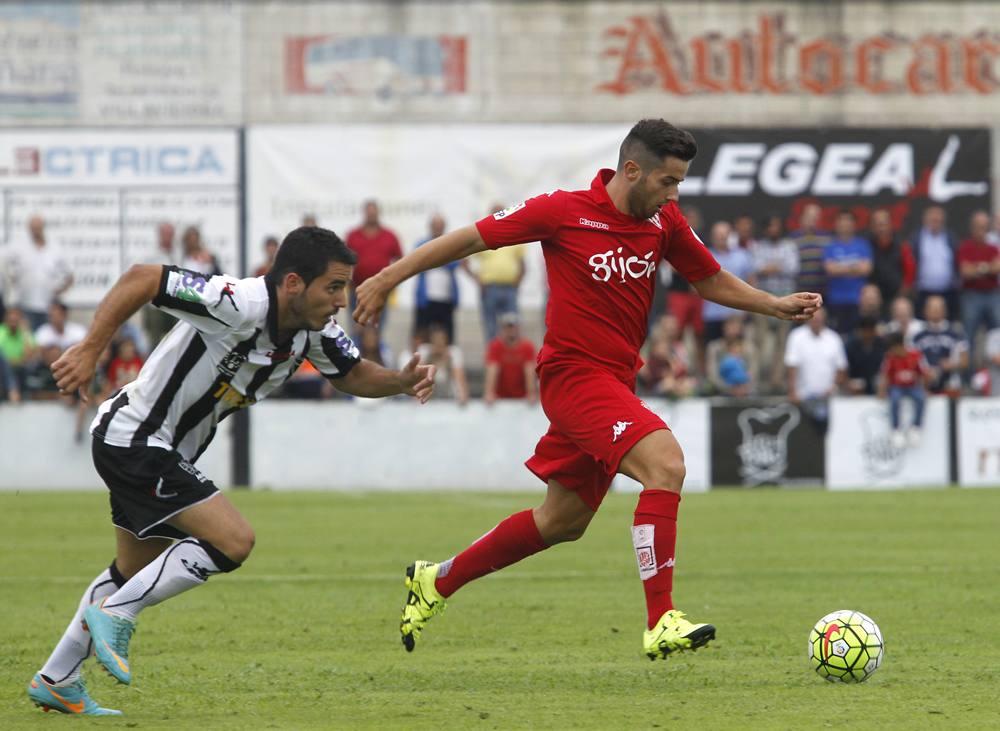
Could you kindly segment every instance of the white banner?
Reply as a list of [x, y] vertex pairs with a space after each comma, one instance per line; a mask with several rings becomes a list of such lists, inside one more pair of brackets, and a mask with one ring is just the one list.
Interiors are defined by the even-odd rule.
[[964, 487], [1000, 487], [1000, 398], [961, 398], [957, 405], [957, 451], [959, 484]]
[[[948, 401], [946, 397], [934, 396], [926, 400], [921, 443], [917, 446], [895, 447], [892, 441], [888, 402], [872, 397], [837, 398], [831, 400], [830, 419], [826, 440], [826, 482], [829, 489], [876, 489], [914, 487], [940, 487], [949, 484], [949, 440]], [[912, 403], [905, 399], [901, 419], [904, 428], [912, 421]]]
[[62, 257], [74, 275], [74, 284], [63, 297], [70, 306], [94, 306], [120, 274], [132, 264], [156, 259], [155, 227], [162, 221], [175, 225], [174, 263], [180, 262], [182, 229], [192, 225], [200, 229], [204, 246], [217, 257], [223, 270], [236, 275], [239, 258], [239, 169], [238, 134], [231, 130], [181, 132], [161, 130], [129, 132], [14, 130], [0, 136], [0, 194], [3, 200], [0, 254], [16, 277], [19, 250], [29, 245], [27, 221], [37, 214], [45, 220], [47, 243]]
[[[249, 262], [251, 271], [263, 258], [262, 242], [269, 235], [281, 236], [301, 224], [302, 214], [315, 213], [319, 224], [342, 235], [361, 224], [361, 203], [372, 197], [382, 206], [382, 223], [397, 233], [405, 252], [427, 236], [429, 217], [437, 211], [445, 217], [448, 230], [468, 225], [486, 216], [492, 204], [507, 206], [557, 188], [587, 189], [599, 168], [616, 166], [619, 146], [630, 125], [413, 125], [269, 126], [247, 130], [247, 187]], [[540, 246], [527, 246], [527, 275], [520, 289], [521, 306], [536, 308], [543, 305], [546, 287]], [[478, 302], [478, 295], [469, 277], [460, 276], [460, 305], [468, 307]], [[411, 281], [401, 289], [398, 305], [408, 308], [414, 306]]]
[[[546, 486], [523, 465], [550, 424], [541, 409], [521, 402], [500, 402], [491, 407], [476, 401], [463, 408], [448, 402], [433, 402], [421, 407], [409, 400], [359, 400], [349, 403], [316, 403], [273, 400], [255, 407], [251, 415], [252, 473], [253, 486], [280, 489], [300, 488], [349, 490], [364, 489], [414, 490], [446, 489], [543, 491]], [[685, 449], [689, 491], [705, 491], [708, 478], [708, 404], [702, 400], [673, 404], [654, 399], [648, 405], [667, 420]], [[628, 489], [628, 485], [616, 483], [615, 489]]]
[[[0, 441], [3, 467], [0, 471], [0, 490], [105, 489], [104, 484], [94, 468], [91, 453], [91, 437], [87, 432], [79, 443], [74, 440], [76, 409], [57, 402], [30, 402], [15, 406], [0, 404]], [[197, 462], [198, 468], [220, 488], [231, 486], [231, 422], [226, 422], [220, 426], [211, 445]], [[95, 411], [88, 412], [84, 427], [88, 428]], [[40, 442], [40, 435], [44, 435], [44, 442]]]
[[[693, 399], [678, 401], [670, 401], [662, 399], [645, 399], [647, 406], [664, 420], [678, 441], [683, 451], [686, 471], [684, 486], [684, 493], [708, 492], [710, 486], [710, 466], [711, 460], [710, 429], [710, 408], [709, 401], [702, 399]], [[637, 492], [642, 488], [641, 484], [629, 477], [620, 474], [615, 477], [613, 487], [616, 491]]]

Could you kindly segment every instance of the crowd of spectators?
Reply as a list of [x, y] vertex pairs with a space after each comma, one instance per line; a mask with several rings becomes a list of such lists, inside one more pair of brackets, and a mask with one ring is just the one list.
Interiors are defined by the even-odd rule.
[[[1000, 219], [980, 210], [964, 223], [964, 237], [954, 233], [944, 208], [933, 204], [924, 210], [915, 231], [897, 231], [889, 210], [876, 210], [860, 222], [853, 210], [825, 211], [810, 203], [793, 220], [770, 214], [757, 221], [749, 215], [707, 223], [701, 211], [687, 206], [684, 213], [726, 270], [777, 296], [803, 290], [823, 293], [826, 309], [808, 324], [797, 326], [771, 318], [744, 313], [703, 301], [686, 281], [667, 267], [660, 268], [664, 295], [656, 300], [637, 384], [640, 394], [673, 398], [783, 396], [824, 420], [827, 399], [834, 394], [880, 395], [891, 401], [898, 441], [915, 441], [925, 392], [953, 395], [968, 393], [1000, 394]], [[537, 385], [533, 367], [538, 344], [522, 335], [517, 296], [526, 270], [523, 248], [507, 247], [424, 273], [416, 279], [409, 344], [395, 357], [382, 338], [385, 326], [351, 331], [365, 358], [400, 367], [415, 353], [438, 366], [438, 397], [462, 403], [481, 395], [488, 405], [502, 399], [537, 401]], [[26, 242], [4, 264], [5, 282], [0, 294], [0, 399], [60, 399], [47, 367], [67, 348], [82, 339], [86, 328], [72, 320], [60, 297], [73, 286], [72, 272], [46, 242], [44, 219], [37, 215], [28, 220]], [[169, 315], [147, 306], [141, 314], [141, 326], [128, 322], [105, 355], [93, 395], [96, 401], [134, 379], [146, 355], [175, 323]], [[359, 256], [352, 283], [356, 286], [403, 255], [399, 237], [383, 223], [377, 200], [365, 201], [360, 225], [344, 237]], [[200, 230], [163, 222], [157, 226], [153, 263], [174, 264], [209, 275], [220, 273], [218, 259], [205, 247]], [[482, 322], [483, 362], [470, 365], [456, 339], [456, 318], [463, 276], [477, 287]], [[324, 398], [336, 393], [320, 375], [306, 365], [282, 388], [285, 397]], [[273, 235], [263, 241], [265, 261], [252, 274], [266, 275], [280, 242]], [[419, 246], [444, 233], [448, 222], [435, 213]], [[912, 428], [899, 425], [899, 405], [905, 398], [914, 401]], [[317, 225], [315, 215], [304, 214], [302, 225]]]

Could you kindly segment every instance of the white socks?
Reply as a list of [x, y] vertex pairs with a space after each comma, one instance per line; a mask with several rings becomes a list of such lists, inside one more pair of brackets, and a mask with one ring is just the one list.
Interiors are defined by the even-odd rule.
[[83, 613], [87, 606], [115, 593], [126, 582], [112, 562], [111, 567], [100, 573], [90, 584], [82, 595], [78, 608], [59, 642], [40, 672], [43, 675], [57, 685], [69, 685], [79, 677], [81, 664], [91, 653], [91, 641], [89, 632], [83, 629], [82, 621]]
[[103, 608], [110, 613], [134, 621], [142, 609], [154, 605], [204, 583], [210, 575], [235, 569], [240, 565], [233, 562], [208, 543], [189, 538], [174, 544], [141, 570], [105, 601]]

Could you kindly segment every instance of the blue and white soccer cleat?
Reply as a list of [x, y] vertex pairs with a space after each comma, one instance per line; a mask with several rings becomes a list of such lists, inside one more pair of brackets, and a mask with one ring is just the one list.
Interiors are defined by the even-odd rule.
[[110, 715], [122, 715], [122, 711], [100, 707], [89, 695], [82, 679], [78, 679], [72, 684], [65, 686], [53, 686], [46, 682], [40, 674], [36, 674], [30, 682], [27, 689], [28, 695], [32, 702], [46, 712], [53, 710], [63, 713], [71, 714], [103, 716]]
[[129, 643], [136, 626], [133, 622], [113, 614], [103, 609], [104, 599], [99, 604], [95, 603], [86, 608], [84, 612], [84, 621], [91, 635], [96, 656], [100, 664], [120, 683], [129, 684], [131, 680], [131, 674], [128, 658]]

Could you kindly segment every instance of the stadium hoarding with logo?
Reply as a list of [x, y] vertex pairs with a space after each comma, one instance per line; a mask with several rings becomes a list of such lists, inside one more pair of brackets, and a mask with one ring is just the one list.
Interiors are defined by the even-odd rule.
[[[940, 487], [950, 483], [950, 442], [951, 434], [947, 396], [930, 396], [926, 399], [922, 434], [918, 445], [897, 446], [892, 439], [888, 401], [871, 397], [859, 397], [831, 399], [830, 426], [826, 436], [826, 454], [837, 456], [826, 460], [826, 481], [828, 489], [878, 489], [920, 487]], [[906, 428], [912, 423], [912, 403], [904, 399], [900, 420]]]
[[918, 228], [922, 211], [931, 205], [942, 205], [948, 213], [948, 226], [963, 236], [972, 211], [991, 208], [991, 134], [986, 128], [925, 129], [903, 128], [781, 128], [773, 129], [692, 129], [700, 148], [681, 187], [681, 205], [698, 207], [707, 225], [746, 214], [758, 221], [772, 213], [783, 216], [788, 229], [797, 228], [803, 207], [817, 202], [822, 210], [821, 227], [829, 231], [839, 210], [849, 210], [856, 214], [859, 230], [866, 229], [872, 210], [885, 207], [891, 214], [894, 228], [905, 235]]
[[956, 407], [957, 453], [959, 484], [964, 487], [1000, 487], [1000, 398], [961, 398]]
[[240, 260], [239, 223], [241, 196], [239, 188], [239, 134], [234, 130], [151, 130], [114, 132], [110, 131], [8, 130], [0, 138], [0, 256], [6, 263], [9, 277], [16, 278], [20, 250], [28, 244], [27, 219], [38, 214], [45, 220], [47, 243], [66, 262], [74, 276], [74, 284], [63, 297], [70, 306], [93, 307], [120, 274], [132, 264], [147, 261], [162, 263], [156, 252], [156, 226], [161, 222], [171, 222], [176, 228], [173, 263], [180, 263], [182, 229], [191, 225], [199, 227], [205, 247], [217, 257], [223, 270], [235, 272]]
[[824, 479], [825, 454], [822, 428], [807, 411], [796, 405], [768, 400], [735, 402], [728, 400], [715, 403], [711, 409], [711, 481], [714, 486], [821, 484]]

